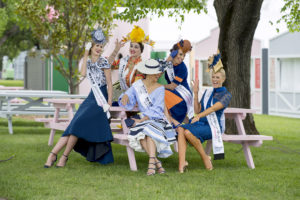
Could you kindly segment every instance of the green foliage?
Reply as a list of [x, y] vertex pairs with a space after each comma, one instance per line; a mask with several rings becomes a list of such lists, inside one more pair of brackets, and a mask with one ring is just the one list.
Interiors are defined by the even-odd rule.
[[[287, 24], [287, 28], [288, 28], [290, 32], [299, 32], [300, 30], [300, 0], [283, 0], [285, 1], [285, 5], [282, 7], [281, 12], [283, 14], [281, 18], [276, 22], [279, 23], [282, 21], [283, 21]], [[277, 33], [279, 31], [278, 27], [277, 29]]]
[[188, 0], [190, 1], [166, 0], [163, 1], [159, 0], [124, 0], [121, 5], [125, 9], [121, 12], [115, 14], [115, 17], [122, 20], [127, 21], [132, 23], [133, 22], [143, 18], [147, 16], [147, 14], [156, 14], [160, 17], [166, 15], [170, 17], [175, 16], [179, 17], [182, 23], [184, 19], [184, 13], [194, 12], [199, 14], [202, 11], [207, 12], [206, 8], [206, 4], [207, 0]]
[[22, 80], [0, 80], [0, 85], [6, 86], [10, 86], [23, 87], [24, 85], [24, 81]]
[[3, 56], [7, 55], [11, 60], [15, 57], [22, 51], [30, 49], [38, 42], [33, 38], [32, 33], [29, 28], [27, 21], [23, 19], [25, 18], [20, 18], [16, 13], [15, 0], [0, 0], [2, 8], [0, 8], [0, 65], [0, 71], [2, 67], [2, 60]]
[[1, 37], [6, 28], [7, 22], [8, 22], [8, 18], [5, 8], [0, 8], [0, 20], [1, 18], [0, 23], [0, 37]]
[[[248, 169], [240, 144], [224, 143], [226, 156], [225, 160], [213, 161], [214, 171], [206, 171], [198, 154], [190, 145], [187, 150], [187, 159], [189, 163], [188, 173], [182, 174], [177, 173], [178, 163], [178, 157], [177, 153], [165, 159], [160, 159], [168, 174], [146, 177], [148, 159], [145, 153], [135, 153], [138, 167], [138, 172], [130, 172], [127, 156], [126, 147], [121, 145], [113, 144], [114, 164], [102, 165], [86, 161], [79, 153], [71, 152], [66, 167], [62, 169], [53, 168], [47, 169], [42, 168], [52, 147], [47, 146], [50, 130], [43, 127], [42, 123], [17, 118], [13, 118], [14, 134], [10, 135], [7, 129], [7, 119], [0, 119], [0, 161], [15, 155], [11, 160], [0, 163], [0, 198], [22, 200], [29, 200], [39, 199], [48, 200], [53, 199], [57, 200], [80, 199], [96, 200], [101, 199], [149, 199], [153, 200], [162, 199], [191, 200], [195, 199], [216, 200], [252, 200], [256, 199], [293, 200], [300, 198], [300, 173], [299, 138], [300, 120], [289, 118], [260, 115], [254, 115], [258, 130], [265, 135], [270, 135], [274, 136], [274, 141], [265, 141], [261, 147], [251, 147], [256, 169]], [[55, 137], [55, 142], [59, 139], [62, 132], [57, 130]]]

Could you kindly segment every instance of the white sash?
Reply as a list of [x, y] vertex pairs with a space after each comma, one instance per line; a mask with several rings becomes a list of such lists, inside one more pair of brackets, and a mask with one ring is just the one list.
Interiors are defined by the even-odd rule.
[[[213, 149], [215, 160], [218, 159], [223, 159], [224, 157], [224, 147], [222, 138], [222, 134], [218, 120], [215, 112], [213, 112], [206, 116], [208, 122], [211, 129], [212, 135], [212, 139]], [[213, 90], [213, 88], [210, 88], [206, 90], [205, 95], [203, 99], [204, 108], [206, 109], [209, 107], [208, 102], [212, 94]], [[221, 120], [222, 120], [225, 122], [225, 119], [224, 112], [221, 117]], [[211, 106], [213, 106], [213, 98], [211, 101]], [[225, 127], [223, 127], [223, 130], [225, 130]], [[223, 122], [221, 121], [221, 125]]]
[[[175, 89], [181, 96], [184, 100], [186, 103], [188, 111], [187, 114], [189, 119], [192, 119], [194, 116], [194, 112], [193, 97], [190, 91], [183, 86], [184, 85], [178, 85]], [[175, 75], [173, 65], [168, 65], [167, 68], [166, 72], [168, 77], [171, 82], [174, 80]]]
[[127, 75], [129, 70], [127, 69], [126, 71], [125, 69], [129, 59], [129, 56], [128, 56], [126, 57], [125, 57], [120, 60], [119, 67], [119, 77], [120, 85], [122, 90], [127, 90], [128, 88], [127, 84], [126, 83], [126, 75]]
[[146, 88], [143, 82], [141, 81], [143, 80], [139, 80], [138, 81], [137, 80], [133, 86], [133, 88], [137, 91], [135, 92], [139, 95], [137, 95], [137, 99], [138, 97], [141, 103], [144, 108], [149, 109], [153, 106], [153, 104], [150, 98]]
[[95, 97], [97, 104], [103, 108], [104, 112], [106, 112], [108, 120], [110, 118], [110, 114], [108, 110], [109, 110], [110, 106], [107, 102], [103, 94], [95, 80], [94, 76], [93, 75], [89, 69], [88, 69], [87, 73], [88, 75], [88, 79], [89, 79], [91, 84], [91, 88]]
[[[147, 109], [146, 110], [153, 106], [153, 104], [150, 97], [144, 84], [141, 79], [140, 79], [133, 84], [133, 88], [134, 88], [138, 95], [137, 97], [140, 101], [143, 107]], [[169, 124], [171, 124], [170, 123], [164, 115], [164, 119], [163, 120]], [[144, 117], [143, 113], [142, 115], [141, 113], [142, 117]]]

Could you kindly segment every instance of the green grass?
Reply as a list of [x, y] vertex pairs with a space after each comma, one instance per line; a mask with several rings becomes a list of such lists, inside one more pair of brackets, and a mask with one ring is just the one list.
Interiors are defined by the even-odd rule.
[[22, 80], [0, 80], [0, 85], [6, 86], [10, 86], [23, 87], [24, 85], [24, 81]]
[[[256, 167], [253, 171], [248, 168], [240, 145], [225, 143], [226, 160], [214, 161], [214, 171], [206, 171], [198, 155], [192, 147], [188, 147], [187, 158], [189, 165], [189, 171], [184, 174], [177, 173], [177, 163], [178, 157], [176, 153], [167, 159], [161, 159], [167, 171], [167, 175], [157, 175], [150, 177], [146, 177], [147, 157], [144, 153], [135, 153], [139, 170], [135, 172], [130, 171], [125, 147], [114, 144], [113, 149], [115, 163], [105, 166], [88, 162], [76, 152], [72, 152], [66, 167], [62, 169], [52, 168], [44, 170], [43, 165], [51, 149], [47, 144], [50, 129], [43, 128], [42, 124], [22, 119], [13, 119], [14, 131], [13, 135], [8, 134], [6, 119], [0, 119], [0, 160], [15, 155], [10, 161], [0, 162], [0, 198], [25, 200], [64, 199], [149, 199], [153, 200], [160, 199], [231, 199], [235, 200], [258, 199], [300, 199], [300, 119], [285, 118], [279, 117], [255, 115], [256, 124], [260, 132], [265, 135], [270, 135], [274, 136], [274, 141], [265, 141], [261, 147], [250, 147]], [[55, 143], [62, 133], [58, 131], [55, 137]]]

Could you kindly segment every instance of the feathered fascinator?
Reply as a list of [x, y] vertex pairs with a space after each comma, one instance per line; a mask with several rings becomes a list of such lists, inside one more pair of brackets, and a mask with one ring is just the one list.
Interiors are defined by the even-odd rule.
[[125, 42], [129, 41], [137, 43], [144, 43], [149, 45], [153, 47], [153, 46], [155, 43], [154, 41], [150, 40], [149, 41], [149, 36], [146, 36], [143, 29], [138, 26], [134, 26], [133, 30], [129, 33], [128, 33], [126, 37], [123, 37], [122, 41]]
[[91, 36], [94, 43], [103, 44], [105, 43], [106, 39], [104, 34], [101, 28], [99, 28], [97, 29], [92, 31]]
[[205, 71], [209, 72], [212, 69], [214, 72], [215, 73], [219, 71], [219, 70], [223, 68], [223, 65], [221, 59], [221, 55], [219, 51], [218, 49], [217, 54], [213, 54], [215, 55], [209, 57], [208, 60], [208, 69]]

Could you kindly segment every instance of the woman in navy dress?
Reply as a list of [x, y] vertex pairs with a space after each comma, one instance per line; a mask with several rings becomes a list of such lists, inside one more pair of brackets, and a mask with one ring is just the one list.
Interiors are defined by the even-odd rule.
[[191, 50], [191, 46], [189, 40], [182, 40], [175, 44], [171, 50], [171, 53], [167, 61], [169, 61], [167, 65], [167, 69], [165, 74], [165, 78], [168, 84], [164, 86], [166, 90], [165, 93], [165, 103], [167, 108], [170, 113], [173, 122], [175, 121], [181, 124], [184, 120], [187, 115], [191, 119], [194, 113], [193, 108], [193, 100], [192, 93], [190, 89], [187, 81], [188, 75], [188, 71], [186, 66], [183, 61], [186, 53]]
[[[199, 103], [198, 94], [199, 91], [198, 80], [195, 81], [194, 86], [194, 108], [196, 115], [193, 119], [190, 124], [181, 125], [178, 129], [178, 136], [179, 172], [183, 173], [188, 164], [185, 158], [186, 150], [187, 147], [186, 140], [195, 148], [200, 155], [203, 161], [205, 166], [207, 170], [212, 170], [213, 168], [210, 157], [206, 154], [201, 143], [202, 143], [206, 140], [212, 139], [212, 129], [216, 135], [216, 128], [220, 132], [220, 136], [225, 130], [225, 125], [224, 110], [228, 105], [231, 99], [231, 95], [224, 86], [222, 87], [223, 81], [224, 83], [226, 77], [225, 70], [222, 68], [216, 71], [212, 70], [212, 84], [213, 88], [210, 88], [205, 91]], [[215, 160], [217, 155], [225, 155], [223, 150], [223, 154], [221, 153], [215, 155]], [[221, 143], [221, 148], [223, 148], [223, 143]]]
[[106, 111], [112, 103], [112, 87], [110, 65], [107, 59], [101, 56], [105, 42], [105, 37], [101, 29], [99, 29], [92, 32], [92, 37], [93, 43], [86, 43], [85, 52], [81, 69], [81, 74], [89, 79], [92, 85], [92, 89], [88, 96], [80, 106], [74, 117], [65, 131], [49, 155], [44, 167], [47, 168], [51, 167], [57, 159], [57, 154], [65, 147], [66, 147], [61, 157], [56, 166], [61, 167], [65, 166], [72, 148], [83, 156], [89, 161], [104, 164], [112, 163], [114, 161], [111, 146], [113, 139]]

